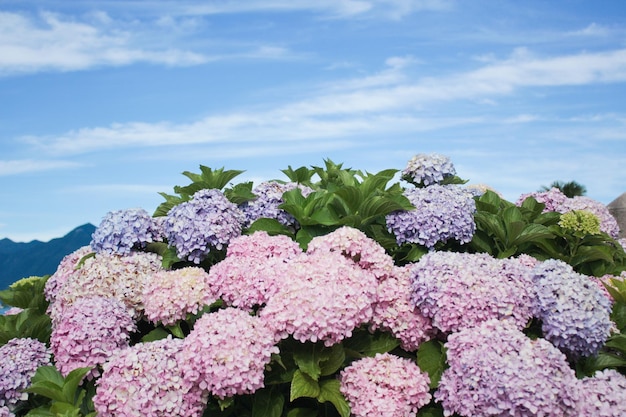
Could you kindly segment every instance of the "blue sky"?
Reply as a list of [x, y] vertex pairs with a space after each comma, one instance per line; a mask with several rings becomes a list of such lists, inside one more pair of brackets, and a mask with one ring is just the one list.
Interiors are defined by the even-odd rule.
[[621, 1], [393, 0], [75, 1], [0, 1], [0, 235], [16, 241], [49, 240], [87, 222], [97, 225], [108, 211], [139, 206], [151, 212], [164, 200], [157, 192], [172, 193], [172, 187], [189, 183], [182, 171], [198, 172], [198, 165], [247, 171], [235, 181], [284, 179], [281, 168], [320, 165], [327, 158], [353, 168], [375, 172], [388, 168], [402, 169], [414, 154], [436, 152], [450, 156], [460, 177], [495, 188], [510, 200], [558, 180], [575, 180], [587, 187], [589, 196], [607, 204], [626, 190], [626, 10]]

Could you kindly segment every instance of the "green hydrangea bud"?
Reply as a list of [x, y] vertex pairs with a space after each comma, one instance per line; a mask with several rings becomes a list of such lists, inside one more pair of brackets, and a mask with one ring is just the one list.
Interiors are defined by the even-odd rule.
[[590, 235], [600, 234], [600, 221], [598, 217], [589, 211], [583, 210], [573, 210], [560, 215], [559, 227], [560, 226], [567, 231], [571, 232], [576, 235], [585, 235], [592, 234]]

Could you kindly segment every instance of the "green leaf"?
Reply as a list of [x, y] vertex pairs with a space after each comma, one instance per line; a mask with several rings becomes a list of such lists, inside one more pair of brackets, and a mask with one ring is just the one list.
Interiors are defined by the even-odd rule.
[[417, 414], [417, 417], [444, 417], [444, 412], [443, 408], [439, 403], [432, 403], [428, 404], [420, 409]]
[[333, 404], [339, 413], [341, 417], [350, 417], [351, 408], [345, 398], [340, 391], [340, 381], [336, 379], [328, 379], [320, 382], [320, 392], [317, 398], [320, 403], [329, 402]]
[[254, 395], [252, 410], [252, 417], [279, 417], [282, 415], [285, 399], [280, 391], [272, 388], [262, 388], [264, 389], [257, 390]]
[[247, 230], [247, 234], [251, 234], [257, 231], [264, 231], [271, 235], [285, 235], [293, 237], [293, 232], [286, 226], [282, 224], [276, 219], [264, 218], [259, 218], [252, 223]]
[[378, 331], [373, 334], [366, 330], [357, 332], [350, 338], [343, 341], [345, 348], [355, 352], [358, 352], [360, 356], [374, 356], [378, 353], [385, 353], [390, 351], [399, 346], [399, 340], [388, 333]]
[[322, 359], [322, 355], [323, 347], [319, 345], [311, 343], [304, 343], [297, 346], [293, 352], [293, 358], [300, 371], [302, 372], [314, 380], [317, 381], [321, 373], [320, 363]]
[[286, 417], [316, 417], [319, 415], [318, 414], [317, 410], [308, 408], [296, 408], [291, 410], [287, 413]]
[[442, 374], [446, 367], [446, 360], [447, 360], [445, 348], [442, 342], [434, 339], [425, 342], [420, 345], [417, 352], [417, 363], [420, 368], [430, 376], [430, 388], [436, 388], [438, 385]]
[[61, 402], [56, 402], [51, 405], [50, 410], [55, 416], [60, 417], [80, 417], [80, 409], [76, 407], [72, 404]]
[[293, 401], [298, 398], [303, 397], [317, 398], [320, 393], [320, 387], [317, 381], [312, 378], [306, 374], [299, 370], [295, 370], [291, 383], [290, 392], [290, 401]]
[[325, 350], [326, 352], [325, 359], [321, 361], [320, 365], [321, 375], [325, 376], [333, 374], [339, 370], [343, 364], [345, 360], [346, 356], [344, 348], [342, 344], [338, 343], [329, 348]]
[[41, 395], [54, 401], [64, 402], [66, 399], [62, 386], [60, 386], [51, 381], [41, 380], [43, 381], [34, 382], [27, 388], [24, 391]]
[[81, 367], [73, 370], [65, 377], [65, 381], [63, 387], [63, 393], [66, 399], [66, 402], [77, 405], [75, 401], [78, 397], [77, 392], [79, 385], [82, 383], [83, 379], [92, 368], [90, 367]]
[[228, 200], [235, 204], [239, 205], [252, 200], [256, 199], [257, 197], [252, 191], [253, 182], [250, 182], [236, 184], [236, 185], [231, 188], [224, 191], [224, 194]]
[[176, 248], [172, 246], [168, 246], [168, 248], [163, 252], [162, 257], [162, 267], [165, 269], [171, 269], [172, 265], [173, 265], [178, 262], [181, 262], [181, 259], [177, 257], [177, 252]]
[[55, 417], [55, 413], [54, 415], [47, 407], [38, 407], [38, 408], [30, 410], [26, 415], [26, 417]]
[[167, 338], [167, 337], [170, 333], [165, 330], [165, 329], [161, 327], [157, 327], [146, 334], [141, 338], [142, 342], [150, 342]]

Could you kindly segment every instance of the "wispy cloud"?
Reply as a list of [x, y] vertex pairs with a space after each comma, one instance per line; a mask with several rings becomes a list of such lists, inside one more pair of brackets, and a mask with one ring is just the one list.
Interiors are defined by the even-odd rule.
[[77, 168], [83, 165], [82, 164], [70, 161], [56, 160], [44, 160], [23, 159], [19, 160], [0, 160], [0, 176], [7, 176], [27, 173], [32, 172], [37, 172], [53, 170]]

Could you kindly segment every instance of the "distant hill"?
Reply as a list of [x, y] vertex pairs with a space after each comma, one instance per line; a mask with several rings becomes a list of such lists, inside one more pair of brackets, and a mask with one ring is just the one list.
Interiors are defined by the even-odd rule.
[[97, 227], [88, 223], [78, 227], [62, 237], [53, 239], [48, 242], [43, 242], [36, 240], [27, 243], [15, 242], [6, 238], [0, 240], [0, 289], [5, 289], [12, 283], [24, 277], [49, 275], [54, 273], [63, 257], [90, 243], [92, 234]]

